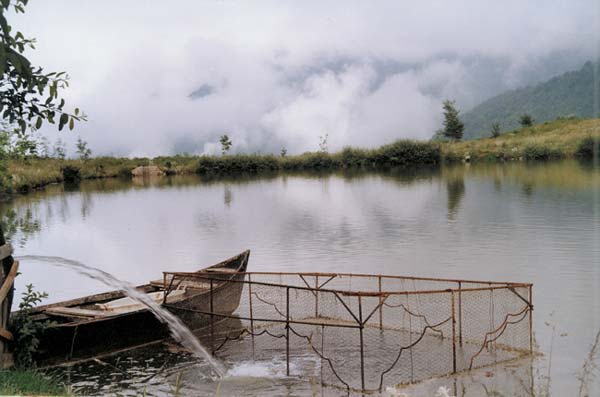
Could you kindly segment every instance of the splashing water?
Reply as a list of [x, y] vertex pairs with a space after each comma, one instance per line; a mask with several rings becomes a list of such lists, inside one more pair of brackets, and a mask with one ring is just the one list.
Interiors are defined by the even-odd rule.
[[188, 349], [196, 356], [207, 361], [219, 378], [223, 377], [226, 372], [224, 366], [207, 351], [189, 329], [184, 325], [180, 319], [159, 305], [142, 292], [138, 291], [135, 287], [127, 282], [122, 281], [104, 271], [77, 261], [53, 256], [40, 256], [28, 255], [17, 258], [22, 261], [32, 261], [48, 263], [53, 266], [65, 268], [74, 270], [80, 274], [99, 281], [112, 288], [124, 291], [127, 296], [141, 304], [145, 305], [156, 317], [160, 321], [168, 326], [170, 332], [174, 339]]

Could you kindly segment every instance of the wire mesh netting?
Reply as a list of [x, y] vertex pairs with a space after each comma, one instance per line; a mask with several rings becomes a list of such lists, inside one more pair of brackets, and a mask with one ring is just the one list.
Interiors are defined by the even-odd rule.
[[280, 360], [289, 375], [304, 369], [289, 365], [295, 357], [313, 357], [314, 367], [323, 384], [358, 391], [380, 391], [385, 387], [418, 381], [515, 359], [530, 354], [532, 347], [532, 284], [416, 278], [394, 276], [312, 273], [253, 273], [165, 273], [165, 288], [167, 294], [180, 287], [192, 292], [192, 299], [164, 305], [193, 327], [201, 330], [214, 354], [244, 338], [252, 343], [235, 345], [240, 358], [259, 360]]

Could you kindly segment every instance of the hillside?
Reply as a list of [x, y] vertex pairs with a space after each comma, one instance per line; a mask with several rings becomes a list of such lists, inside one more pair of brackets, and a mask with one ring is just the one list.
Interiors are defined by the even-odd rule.
[[[546, 160], [581, 157], [585, 158], [590, 156], [595, 146], [600, 140], [600, 119], [563, 119], [542, 123], [529, 128], [524, 128], [505, 133], [496, 138], [488, 138], [458, 142], [448, 142], [442, 144], [442, 156], [448, 161], [461, 161], [467, 157], [472, 161], [499, 161], [522, 160]], [[588, 148], [587, 152], [581, 150], [584, 146]]]
[[536, 85], [509, 91], [485, 101], [471, 110], [462, 114], [462, 119], [465, 125], [464, 139], [472, 139], [489, 136], [492, 123], [498, 122], [503, 132], [513, 130], [519, 127], [518, 117], [524, 113], [532, 115], [537, 123], [553, 120], [559, 117], [575, 116], [581, 118], [588, 118], [599, 117], [598, 108], [594, 111], [594, 93], [600, 91], [600, 78], [594, 79], [594, 69], [596, 69], [596, 76], [599, 76], [600, 63], [587, 62], [580, 70], [568, 72]]

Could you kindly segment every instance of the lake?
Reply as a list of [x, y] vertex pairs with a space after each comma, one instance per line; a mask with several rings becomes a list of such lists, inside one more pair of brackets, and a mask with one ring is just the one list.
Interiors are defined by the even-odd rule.
[[[127, 181], [115, 179], [82, 182], [78, 187], [55, 186], [16, 198], [1, 209], [17, 255], [49, 255], [74, 259], [102, 269], [123, 280], [140, 284], [159, 277], [164, 270], [191, 271], [231, 256], [248, 248], [252, 250], [249, 271], [306, 271], [376, 273], [449, 278], [533, 282], [535, 338], [545, 356], [536, 362], [534, 372], [546, 374], [548, 360], [551, 356], [550, 386], [554, 395], [576, 395], [579, 387], [577, 376], [600, 327], [600, 168], [572, 161], [561, 162], [460, 165], [436, 170], [399, 170], [376, 173], [357, 172], [291, 174], [211, 180], [194, 176], [179, 176], [155, 180]], [[17, 279], [17, 294], [23, 291], [25, 284], [33, 283], [36, 289], [48, 292], [50, 302], [106, 290], [101, 284], [66, 271], [25, 262]], [[273, 393], [311, 394], [312, 387], [283, 377], [273, 377], [240, 387], [257, 395], [267, 390]], [[99, 390], [101, 379], [85, 390]], [[137, 357], [136, 371], [143, 367], [144, 359]], [[600, 392], [597, 380], [590, 395]], [[546, 382], [541, 374], [534, 380]]]

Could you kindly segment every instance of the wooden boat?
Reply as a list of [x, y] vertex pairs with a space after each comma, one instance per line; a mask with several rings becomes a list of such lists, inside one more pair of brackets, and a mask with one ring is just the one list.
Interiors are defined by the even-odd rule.
[[[56, 323], [43, 334], [36, 358], [41, 365], [49, 365], [60, 362], [84, 359], [101, 354], [135, 347], [170, 337], [168, 328], [152, 314], [147, 307], [130, 298], [122, 291], [112, 291], [37, 307], [29, 312], [35, 321], [52, 321]], [[248, 250], [215, 265], [201, 269], [195, 273], [206, 274], [207, 279], [191, 279], [180, 282], [175, 289], [168, 279], [155, 280], [136, 288], [180, 318], [189, 327], [194, 330], [208, 326], [209, 317], [187, 309], [208, 311], [209, 297], [212, 283], [212, 303], [218, 305], [219, 313], [232, 314], [239, 305], [243, 283], [235, 283], [219, 282], [219, 280], [241, 280], [245, 277], [250, 251]], [[169, 291], [165, 298], [165, 282]]]

